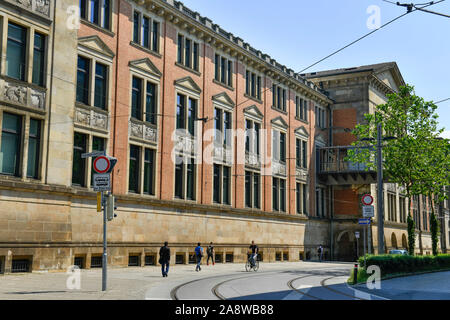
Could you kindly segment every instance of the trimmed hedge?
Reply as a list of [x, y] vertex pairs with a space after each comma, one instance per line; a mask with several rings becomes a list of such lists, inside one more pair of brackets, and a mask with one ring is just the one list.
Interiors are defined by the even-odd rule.
[[[400, 273], [404, 273], [426, 271], [450, 268], [450, 254], [441, 254], [436, 256], [422, 256], [400, 255], [366, 255], [367, 266], [376, 265], [380, 267], [382, 277], [383, 276], [389, 274]], [[360, 266], [364, 267], [364, 257], [360, 257], [358, 261]]]

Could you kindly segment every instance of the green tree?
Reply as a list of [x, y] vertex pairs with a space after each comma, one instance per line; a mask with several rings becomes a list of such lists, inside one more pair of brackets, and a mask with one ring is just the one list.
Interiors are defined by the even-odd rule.
[[[352, 162], [366, 164], [367, 170], [376, 168], [374, 148], [368, 147], [369, 141], [376, 141], [377, 135], [377, 125], [381, 123], [385, 136], [391, 136], [396, 137], [383, 143], [383, 178], [391, 183], [396, 183], [403, 187], [407, 197], [411, 200], [413, 195], [430, 194], [424, 190], [429, 186], [423, 182], [434, 175], [442, 179], [442, 170], [433, 170], [433, 174], [429, 172], [429, 164], [441, 158], [441, 154], [437, 155], [432, 152], [429, 141], [434, 141], [440, 132], [437, 128], [438, 124], [438, 117], [436, 113], [436, 106], [431, 102], [427, 102], [422, 98], [416, 95], [411, 85], [400, 86], [398, 93], [388, 94], [388, 100], [385, 104], [377, 105], [371, 113], [365, 115], [365, 122], [356, 126], [353, 132], [358, 140], [353, 143], [354, 149], [349, 150], [347, 160]], [[415, 224], [411, 215], [412, 209], [412, 204], [409, 200], [408, 231], [408, 243], [410, 255], [414, 253], [415, 241]]]
[[[430, 201], [431, 208], [430, 223], [430, 227], [432, 242], [432, 247], [433, 255], [438, 255], [438, 247], [440, 227], [439, 222], [436, 216], [435, 205], [447, 199], [447, 192], [445, 191], [445, 187], [450, 185], [450, 177], [448, 173], [450, 165], [449, 141], [438, 136], [432, 136], [424, 147], [422, 155], [425, 165], [424, 169], [420, 172], [420, 182], [418, 186], [422, 194], [426, 194]], [[438, 131], [439, 136], [442, 133], [443, 129]]]

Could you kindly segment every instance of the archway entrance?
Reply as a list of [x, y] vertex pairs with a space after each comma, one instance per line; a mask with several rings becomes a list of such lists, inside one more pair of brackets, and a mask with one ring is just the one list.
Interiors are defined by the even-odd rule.
[[407, 238], [405, 234], [403, 234], [402, 237], [402, 248], [406, 250], [408, 250], [408, 245]]
[[349, 231], [343, 231], [338, 235], [337, 240], [337, 260], [342, 261], [355, 261], [356, 255], [356, 245], [353, 233], [351, 237]]
[[391, 245], [393, 249], [398, 249], [397, 241], [395, 233], [392, 233], [391, 238]]

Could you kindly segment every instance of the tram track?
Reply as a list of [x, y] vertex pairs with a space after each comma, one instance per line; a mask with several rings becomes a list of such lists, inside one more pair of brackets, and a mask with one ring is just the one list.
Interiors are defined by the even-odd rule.
[[[233, 281], [264, 276], [275, 273], [279, 273], [281, 271], [271, 271], [269, 272], [260, 272], [257, 274], [243, 276], [237, 277], [233, 277], [233, 275], [226, 275], [216, 276], [199, 279], [192, 280], [181, 284], [172, 289], [170, 293], [172, 300], [180, 300], [179, 292], [182, 288], [190, 285], [197, 282], [202, 281], [209, 280], [226, 277], [231, 277], [233, 278], [224, 280], [213, 286], [211, 290], [212, 296], [220, 300], [227, 300], [227, 297], [226, 297], [220, 293], [220, 288], [226, 284]], [[289, 289], [301, 294], [307, 297], [317, 300], [327, 300], [323, 298], [316, 295], [311, 294], [299, 289], [294, 286], [294, 282], [303, 279], [310, 277], [317, 276], [321, 276], [316, 272], [304, 272], [305, 275], [298, 277], [289, 280], [286, 284]], [[326, 281], [327, 281], [340, 276], [332, 276], [320, 280], [320, 287], [333, 293], [357, 300], [365, 300], [365, 299], [351, 295], [341, 291], [337, 290], [326, 285]]]

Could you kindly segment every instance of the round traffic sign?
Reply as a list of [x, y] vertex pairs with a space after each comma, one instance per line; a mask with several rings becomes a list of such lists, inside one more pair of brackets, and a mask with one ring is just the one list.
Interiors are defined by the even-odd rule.
[[93, 163], [94, 170], [99, 173], [106, 173], [109, 169], [111, 164], [108, 158], [104, 156], [100, 156], [96, 158]]
[[363, 195], [361, 200], [364, 205], [371, 205], [373, 202], [373, 198], [370, 194], [367, 194]]

